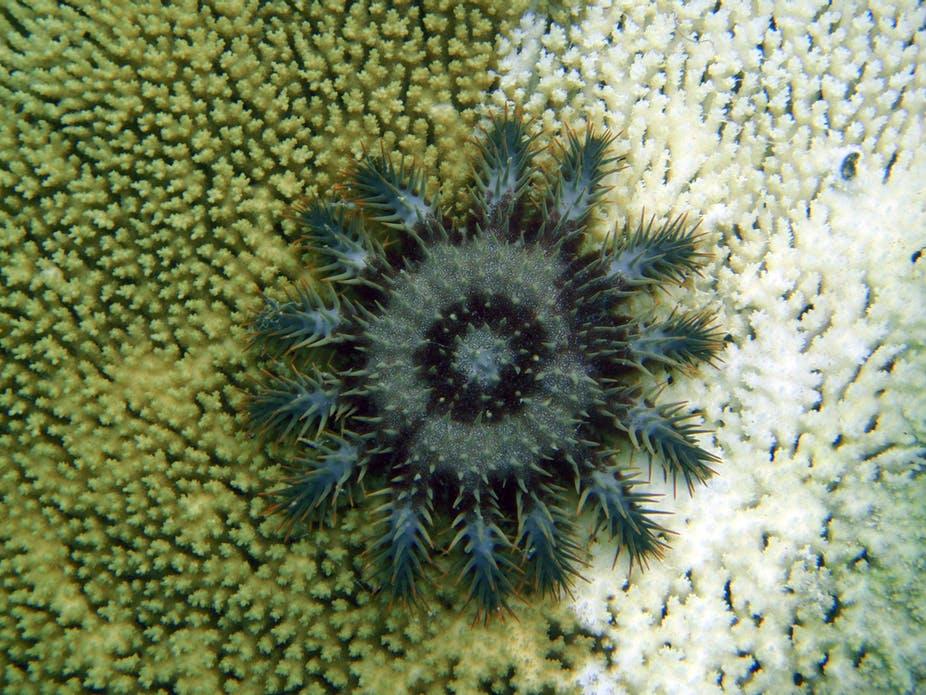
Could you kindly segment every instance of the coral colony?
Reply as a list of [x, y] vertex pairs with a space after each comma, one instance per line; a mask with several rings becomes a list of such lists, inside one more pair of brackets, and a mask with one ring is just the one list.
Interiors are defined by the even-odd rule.
[[[256, 340], [276, 362], [249, 405], [254, 428], [304, 443], [305, 453], [281, 488], [272, 492], [273, 508], [292, 522], [323, 521], [364, 489], [384, 498], [375, 514], [381, 533], [368, 552], [382, 588], [392, 596], [413, 601], [430, 560], [439, 552], [453, 553], [469, 598], [484, 617], [508, 607], [512, 594], [534, 591], [556, 595], [568, 590], [583, 561], [575, 515], [587, 508], [634, 565], [662, 555], [666, 532], [657, 522], [656, 496], [641, 491], [635, 470], [622, 467], [613, 455], [627, 440], [689, 489], [706, 480], [716, 459], [695, 442], [700, 430], [682, 404], [656, 404], [653, 394], [668, 371], [711, 360], [721, 341], [710, 313], [673, 314], [662, 320], [633, 314], [631, 298], [683, 280], [702, 261], [696, 231], [680, 217], [658, 226], [650, 221], [595, 245], [586, 232], [594, 207], [602, 202], [603, 179], [618, 168], [620, 158], [608, 154], [613, 137], [606, 133], [570, 134], [553, 173], [542, 174], [534, 162], [537, 147], [520, 118], [507, 115], [494, 119], [482, 139], [471, 190], [471, 211], [462, 226], [449, 221], [438, 201], [425, 195], [422, 174], [381, 156], [365, 156], [337, 200], [320, 200], [298, 209], [298, 216], [324, 266], [318, 287], [295, 289], [288, 301], [268, 300], [255, 322]], [[395, 240], [381, 244], [368, 232], [375, 224], [391, 228]]]

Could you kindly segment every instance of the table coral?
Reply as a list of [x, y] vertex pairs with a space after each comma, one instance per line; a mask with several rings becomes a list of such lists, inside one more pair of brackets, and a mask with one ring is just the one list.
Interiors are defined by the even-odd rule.
[[607, 550], [573, 605], [578, 619], [597, 635], [605, 656], [585, 661], [577, 682], [587, 692], [915, 692], [925, 680], [923, 459], [926, 424], [924, 337], [926, 218], [924, 124], [926, 81], [923, 50], [925, 9], [917, 3], [656, 3], [599, 3], [553, 18], [528, 13], [502, 47], [499, 102], [517, 98], [552, 129], [586, 122], [623, 130], [633, 176], [617, 178], [610, 224], [668, 203], [701, 213], [716, 256], [692, 303], [718, 292], [726, 308], [721, 319], [733, 337], [721, 369], [669, 387], [667, 395], [698, 393], [695, 401], [718, 426], [716, 440], [725, 458], [719, 476], [693, 498], [678, 497], [673, 527], [681, 534], [664, 562], [629, 583], [611, 571]]
[[[0, 11], [0, 225], [0, 399], [0, 681], [7, 692], [381, 692], [383, 684], [413, 692], [508, 692], [915, 691], [923, 681], [923, 517], [924, 361], [924, 286], [923, 9], [914, 3], [574, 3], [546, 3], [342, 2], [61, 3], [8, 1]], [[458, 146], [481, 116], [477, 108], [495, 84], [497, 101], [518, 100], [549, 132], [590, 122], [619, 132], [629, 168], [614, 183], [612, 225], [651, 210], [691, 210], [715, 245], [713, 264], [684, 301], [721, 303], [731, 342], [722, 371], [680, 378], [666, 390], [691, 396], [715, 424], [723, 463], [712, 485], [690, 499], [681, 492], [669, 524], [681, 532], [663, 563], [630, 578], [603, 553], [572, 603], [537, 602], [514, 621], [476, 629], [452, 605], [460, 591], [440, 586], [430, 615], [386, 607], [371, 598], [357, 557], [367, 538], [361, 512], [346, 513], [339, 527], [287, 543], [257, 496], [280, 476], [266, 450], [244, 436], [242, 326], [261, 305], [259, 288], [302, 279], [305, 259], [290, 245], [299, 231], [280, 214], [298, 195], [325, 192], [342, 166], [378, 142], [412, 157], [443, 181], [463, 181], [470, 148]]]

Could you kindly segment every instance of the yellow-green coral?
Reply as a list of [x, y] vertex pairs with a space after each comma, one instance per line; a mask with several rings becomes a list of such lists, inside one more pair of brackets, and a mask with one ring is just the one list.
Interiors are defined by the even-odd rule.
[[[260, 304], [258, 286], [303, 273], [291, 226], [277, 222], [295, 197], [323, 190], [364, 146], [404, 151], [447, 182], [466, 176], [466, 153], [455, 145], [472, 130], [476, 106], [491, 85], [496, 36], [518, 18], [528, 2], [318, 3], [255, 2], [102, 3], [13, 2], [0, 9], [0, 194], [2, 198], [0, 325], [0, 495], [0, 688], [7, 692], [154, 691], [189, 693], [340, 690], [462, 692], [498, 687], [567, 689], [568, 654], [587, 647], [582, 636], [553, 624], [558, 608], [543, 605], [520, 612], [520, 622], [473, 631], [456, 609], [418, 616], [374, 598], [362, 580], [363, 511], [347, 514], [342, 527], [287, 544], [257, 495], [281, 475], [258, 443], [240, 434], [245, 338], [239, 328]], [[442, 587], [435, 605], [452, 603], [459, 593]]]

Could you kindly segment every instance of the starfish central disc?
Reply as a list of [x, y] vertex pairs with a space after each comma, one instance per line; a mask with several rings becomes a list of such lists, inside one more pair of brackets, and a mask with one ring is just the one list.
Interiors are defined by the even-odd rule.
[[574, 347], [575, 339], [559, 295], [566, 269], [558, 255], [538, 244], [506, 241], [489, 232], [457, 244], [446, 242], [435, 245], [418, 265], [405, 270], [394, 279], [390, 301], [368, 326], [370, 393], [388, 428], [409, 436], [408, 461], [426, 470], [442, 470], [472, 483], [486, 475], [504, 475], [513, 469], [522, 470], [557, 451], [574, 437], [585, 410], [599, 389], [587, 375], [588, 367]]
[[473, 384], [479, 387], [482, 392], [481, 396], [485, 401], [490, 397], [485, 391], [497, 387], [501, 380], [502, 369], [512, 364], [515, 357], [506, 338], [485, 327], [474, 327], [470, 326], [463, 335], [457, 338], [453, 363], [453, 369], [463, 377], [468, 385]]

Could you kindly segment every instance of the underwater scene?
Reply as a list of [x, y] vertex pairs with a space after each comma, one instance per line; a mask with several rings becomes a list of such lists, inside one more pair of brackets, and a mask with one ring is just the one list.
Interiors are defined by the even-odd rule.
[[0, 13], [0, 693], [223, 693], [506, 694], [919, 693], [926, 687], [926, 27], [926, 6], [916, 2], [541, 1], [213, 0], [156, 2], [7, 0]]

